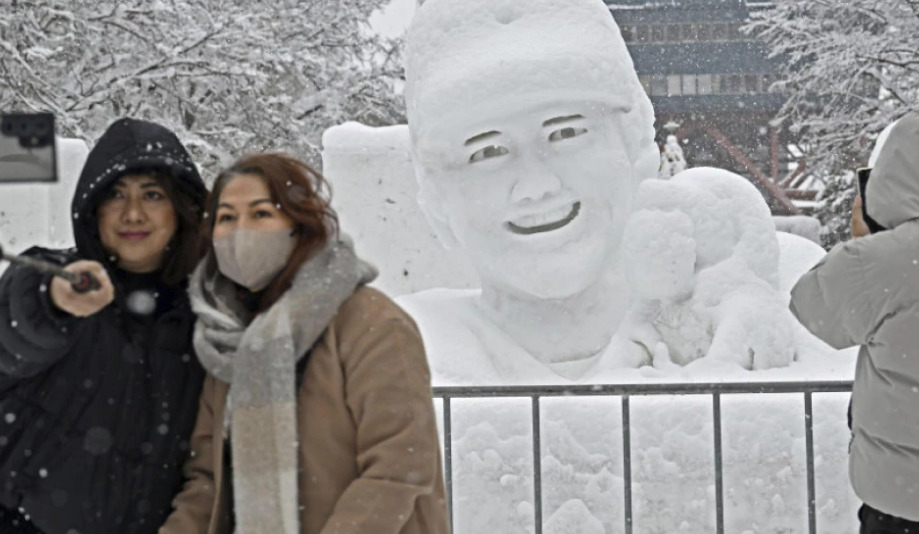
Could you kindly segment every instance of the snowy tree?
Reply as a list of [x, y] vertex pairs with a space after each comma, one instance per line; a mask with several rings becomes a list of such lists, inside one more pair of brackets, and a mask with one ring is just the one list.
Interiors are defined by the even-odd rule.
[[659, 179], [668, 179], [688, 168], [683, 151], [678, 139], [675, 135], [672, 134], [667, 136], [665, 144], [661, 153], [661, 163], [659, 171]]
[[268, 149], [287, 150], [315, 161], [322, 130], [345, 120], [358, 120], [373, 125], [391, 124], [403, 119], [402, 102], [392, 89], [401, 76], [400, 43], [373, 35], [366, 21], [386, 0], [285, 0], [258, 4], [245, 0], [110, 0], [73, 2], [69, 0], [0, 0], [0, 110], [50, 110], [57, 115], [61, 133], [93, 141], [111, 121], [124, 115], [155, 120], [171, 127], [186, 142], [211, 177], [215, 168], [244, 153]]
[[784, 79], [772, 89], [790, 95], [779, 116], [800, 133], [809, 171], [826, 183], [817, 215], [827, 227], [826, 244], [831, 244], [846, 236], [851, 202], [851, 171], [867, 162], [873, 140], [884, 127], [916, 107], [919, 102], [919, 1], [909, 0], [774, 0], [771, 8], [754, 12], [747, 29], [763, 38], [771, 45], [773, 54], [786, 59]]

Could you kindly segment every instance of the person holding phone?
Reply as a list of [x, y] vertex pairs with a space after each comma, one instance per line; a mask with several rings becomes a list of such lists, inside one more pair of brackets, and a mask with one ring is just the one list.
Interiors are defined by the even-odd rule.
[[[802, 324], [815, 335], [838, 350], [860, 344], [851, 404], [852, 439], [850, 448], [849, 475], [855, 492], [864, 503], [859, 512], [862, 534], [902, 534], [919, 532], [919, 156], [919, 113], [913, 112], [898, 120], [881, 150], [866, 187], [867, 213], [885, 230], [839, 244], [798, 281], [792, 291], [790, 307]], [[853, 214], [853, 236], [867, 229], [858, 227], [860, 215], [857, 208]]]
[[191, 349], [194, 318], [185, 290], [188, 276], [200, 257], [198, 235], [206, 189], [186, 149], [172, 132], [157, 123], [125, 118], [112, 123], [87, 157], [72, 203], [72, 221], [76, 248], [68, 250], [30, 249], [24, 255], [60, 265], [68, 271], [91, 274], [97, 288], [79, 292], [67, 281], [15, 263], [0, 277], [0, 533], [86, 534], [155, 532], [170, 511], [170, 501], [182, 486], [181, 468], [186, 458], [204, 373]]
[[426, 358], [421, 337], [413, 320], [385, 295], [364, 285], [377, 274], [373, 267], [357, 258], [349, 241], [337, 233], [337, 218], [323, 192], [324, 178], [303, 162], [284, 154], [261, 154], [243, 158], [218, 176], [208, 202], [209, 217], [204, 233], [211, 243], [206, 258], [191, 277], [189, 292], [199, 319], [195, 329], [195, 350], [208, 372], [191, 445], [193, 453], [185, 468], [187, 483], [175, 500], [175, 510], [159, 534], [227, 533], [278, 534], [447, 534], [448, 524], [440, 451]]

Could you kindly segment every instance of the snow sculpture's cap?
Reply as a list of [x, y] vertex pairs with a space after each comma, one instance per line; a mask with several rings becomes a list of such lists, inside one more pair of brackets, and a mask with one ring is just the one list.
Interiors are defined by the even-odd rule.
[[467, 109], [472, 105], [485, 103], [496, 95], [518, 95], [538, 93], [595, 97], [641, 106], [643, 128], [653, 129], [653, 113], [650, 103], [639, 82], [629, 53], [608, 8], [601, 0], [428, 0], [418, 10], [407, 32], [405, 57], [406, 79], [405, 95], [409, 125], [414, 139], [425, 129], [424, 120], [438, 121], [445, 113]]

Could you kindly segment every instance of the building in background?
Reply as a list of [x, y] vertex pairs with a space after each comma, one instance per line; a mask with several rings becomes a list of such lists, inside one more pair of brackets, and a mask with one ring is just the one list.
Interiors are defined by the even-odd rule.
[[780, 76], [780, 59], [769, 57], [767, 45], [740, 31], [752, 11], [768, 7], [769, 2], [737, 0], [605, 0], [620, 27], [643, 85], [655, 106], [658, 143], [663, 146], [668, 135], [675, 135], [683, 147], [689, 166], [713, 166], [727, 169], [747, 177], [763, 194], [775, 215], [791, 215], [807, 212], [817, 192], [806, 189], [804, 165], [787, 124], [777, 124], [774, 119], [785, 100], [783, 95], [768, 89]]

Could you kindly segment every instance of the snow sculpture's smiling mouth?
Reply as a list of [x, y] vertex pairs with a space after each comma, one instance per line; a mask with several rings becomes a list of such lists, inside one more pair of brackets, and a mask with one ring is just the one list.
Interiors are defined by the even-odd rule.
[[511, 232], [518, 234], [526, 235], [549, 232], [562, 228], [572, 222], [579, 215], [581, 204], [578, 200], [569, 207], [563, 207], [543, 214], [524, 216], [512, 221], [505, 222], [507, 227]]

